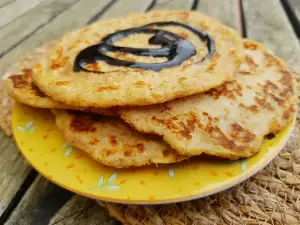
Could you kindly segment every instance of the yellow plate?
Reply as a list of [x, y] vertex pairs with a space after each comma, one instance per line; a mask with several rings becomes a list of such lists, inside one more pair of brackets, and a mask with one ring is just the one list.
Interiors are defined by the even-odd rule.
[[248, 178], [257, 172], [269, 163], [279, 152], [283, 147], [289, 136], [292, 130], [293, 124], [290, 125], [271, 140], [266, 140], [263, 144], [260, 153], [248, 159], [234, 162], [226, 160], [222, 160], [200, 157], [191, 161], [169, 165], [155, 167], [155, 166], [131, 169], [116, 169], [103, 166], [92, 159], [79, 150], [66, 143], [56, 127], [54, 122], [54, 118], [49, 110], [38, 109], [19, 104], [15, 104], [13, 115], [13, 130], [16, 141], [22, 153], [32, 166], [48, 179], [61, 186], [74, 192], [93, 198], [114, 202], [148, 204], [177, 202], [199, 198], [224, 190]]

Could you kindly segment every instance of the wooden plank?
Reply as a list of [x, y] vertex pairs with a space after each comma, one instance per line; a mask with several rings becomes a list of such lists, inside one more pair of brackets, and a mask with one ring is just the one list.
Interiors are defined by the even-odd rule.
[[107, 214], [106, 210], [98, 205], [95, 200], [89, 199], [78, 195], [73, 197], [70, 201], [67, 202], [64, 206], [50, 221], [49, 225], [99, 225], [97, 224], [106, 225], [114, 225], [119, 224]]
[[299, 42], [287, 17], [281, 4], [278, 0], [253, 0], [249, 1], [243, 1], [243, 7], [246, 29], [247, 37], [263, 44], [267, 47], [277, 55], [285, 60], [290, 64], [295, 66], [299, 64], [300, 58], [300, 47]]
[[46, 1], [44, 0], [29, 0], [31, 1], [25, 0], [17, 0], [9, 4], [5, 5], [5, 6], [0, 8], [0, 13], [1, 17], [0, 22], [0, 27], [5, 25], [12, 21], [16, 18], [32, 8], [33, 8], [39, 4], [43, 1]]
[[44, 1], [39, 5], [28, 12], [22, 15], [10, 23], [5, 26], [1, 28], [0, 37], [1, 42], [0, 43], [0, 57], [13, 48], [19, 44], [25, 39], [29, 36], [34, 33], [40, 28], [44, 26], [48, 23], [54, 18], [72, 5], [77, 2], [73, 0], [51, 0], [49, 1]]
[[6, 224], [10, 225], [21, 224], [32, 224], [36, 225], [41, 224], [48, 224], [51, 218], [74, 194], [70, 192], [60, 188], [53, 184], [43, 178], [39, 177], [35, 181], [30, 187], [20, 202], [17, 208], [13, 212], [11, 216], [7, 221]]
[[298, 37], [299, 39], [300, 37], [300, 1], [298, 0], [282, 0], [282, 4], [291, 23]]
[[208, 0], [201, 0], [196, 9], [205, 14], [214, 18], [218, 19], [223, 23], [228, 26], [235, 29], [241, 34], [242, 30], [241, 23], [241, 16], [240, 16], [238, 0], [216, 0], [212, 1]]
[[0, 178], [1, 182], [0, 183], [0, 216], [2, 215], [10, 203], [13, 198], [16, 194], [30, 171], [30, 169], [28, 165], [23, 159], [18, 151], [16, 146], [11, 138], [6, 136], [1, 130], [0, 132]]
[[2, 0], [0, 3], [0, 8], [2, 8], [10, 4], [15, 1], [17, 0]]
[[188, 10], [192, 9], [193, 5], [195, 1], [196, 0], [161, 0], [157, 0], [156, 3], [151, 10], [161, 10], [165, 9], [172, 10]]
[[[38, 30], [25, 40], [21, 43], [23, 44], [17, 46], [5, 55], [5, 57], [0, 58], [0, 76], [2, 76], [8, 65], [12, 64], [16, 59], [26, 52], [43, 44], [51, 40], [55, 39], [59, 37], [64, 33], [73, 29], [80, 27], [89, 22], [91, 22], [91, 18], [103, 9], [109, 4], [110, 0], [104, 0], [99, 2], [98, 0], [91, 0], [89, 1], [80, 1], [75, 4], [68, 10], [59, 15], [53, 19], [46, 25]], [[149, 0], [134, 2], [134, 0], [130, 0], [128, 1], [120, 1], [110, 7], [105, 14], [98, 16], [102, 19], [128, 14], [129, 12], [140, 11], [144, 11], [151, 4], [152, 0]], [[33, 16], [35, 14], [30, 14], [29, 19]], [[123, 8], [122, 12], [120, 12], [120, 8]], [[132, 4], [127, 4], [132, 1]], [[76, 17], [72, 16], [76, 14]], [[90, 13], [85, 13], [88, 11]], [[60, 21], [64, 21], [63, 23]]]
[[149, 6], [151, 5], [153, 0], [145, 0], [141, 1], [131, 0], [128, 0], [124, 1], [118, 1], [109, 8], [100, 18], [103, 19], [107, 19], [111, 18], [120, 17], [124, 16], [131, 12], [141, 12], [146, 11]]
[[[13, 63], [19, 57], [26, 52], [31, 50], [45, 43], [55, 39], [61, 36], [66, 32], [71, 30], [82, 26], [87, 23], [90, 19], [92, 17], [104, 8], [109, 4], [111, 0], [101, 0], [103, 1], [95, 0], [90, 0], [88, 1], [80, 0], [66, 11], [60, 14], [52, 20], [46, 25], [42, 27], [25, 40], [21, 44], [17, 46], [5, 55], [5, 57], [0, 58], [0, 76], [2, 76], [7, 67]], [[29, 15], [34, 16], [33, 13]]]
[[296, 20], [297, 18], [298, 23], [300, 23], [300, 1], [298, 0], [286, 0], [286, 1], [289, 5], [291, 9], [295, 14]]

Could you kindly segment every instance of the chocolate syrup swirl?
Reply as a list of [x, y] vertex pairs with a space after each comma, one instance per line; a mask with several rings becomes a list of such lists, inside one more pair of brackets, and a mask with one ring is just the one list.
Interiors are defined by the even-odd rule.
[[[138, 27], [119, 31], [111, 34], [103, 38], [99, 44], [87, 47], [78, 54], [75, 60], [74, 67], [74, 71], [77, 72], [83, 71], [88, 72], [104, 73], [102, 72], [89, 70], [85, 68], [86, 65], [94, 63], [98, 61], [105, 61], [107, 64], [115, 66], [123, 66], [133, 68], [138, 68], [146, 70], [151, 70], [158, 71], [163, 68], [168, 68], [178, 66], [183, 62], [196, 54], [196, 50], [192, 43], [176, 34], [162, 29], [149, 28], [153, 26], [159, 27], [166, 26], [178, 26], [183, 27], [194, 33], [202, 40], [206, 42], [208, 50], [208, 53], [200, 62], [211, 57], [215, 51], [215, 44], [212, 38], [203, 30], [195, 28], [183, 23], [170, 21], [172, 22], [157, 22]], [[156, 49], [123, 47], [113, 45], [113, 43], [121, 39], [137, 33], [153, 34], [153, 36], [148, 40], [149, 44], [157, 45], [161, 45], [161, 48]], [[111, 57], [106, 54], [109, 52], [121, 52], [128, 53], [140, 56], [165, 57], [169, 60], [165, 62], [159, 63], [144, 63], [122, 60]]]

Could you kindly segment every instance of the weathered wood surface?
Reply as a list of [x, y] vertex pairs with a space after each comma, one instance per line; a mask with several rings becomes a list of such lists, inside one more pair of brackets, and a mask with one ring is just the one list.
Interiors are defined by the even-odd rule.
[[2, 0], [0, 3], [0, 8], [2, 8], [16, 1], [17, 0]]
[[78, 195], [74, 196], [74, 194], [59, 187], [53, 184], [42, 177], [38, 177], [28, 190], [20, 202], [18, 206], [13, 212], [10, 218], [7, 220], [6, 225], [65, 225], [117, 225], [116, 221], [109, 216], [104, 208], [100, 207], [95, 201]]
[[282, 0], [282, 3], [291, 22], [296, 33], [299, 39], [300, 37], [300, 1], [298, 0]]
[[38, 177], [30, 187], [15, 210], [10, 218], [7, 222], [8, 225], [26, 224], [30, 225], [48, 224], [50, 219], [65, 203], [73, 194], [51, 183], [40, 177]]
[[90, 199], [77, 195], [68, 202], [65, 205], [51, 220], [49, 225], [101, 225], [115, 225], [119, 224], [113, 219], [109, 216], [104, 208], [99, 206], [94, 200]]
[[24, 0], [15, 0], [8, 4], [6, 3], [9, 3], [7, 0], [5, 5], [5, 2], [0, 9], [0, 13], [1, 17], [0, 22], [0, 27], [4, 26], [4, 25], [9, 23], [19, 16], [32, 8], [33, 8], [45, 0], [30, 0], [32, 1]]
[[289, 63], [296, 66], [300, 61], [300, 48], [299, 41], [279, 0], [274, 0], [245, 0], [242, 5], [244, 13], [246, 28], [246, 33], [248, 38], [255, 40], [263, 44], [271, 50], [277, 55], [285, 60]]
[[[11, 63], [23, 53], [58, 37], [67, 31], [99, 19], [118, 17], [133, 11], [139, 11], [169, 9], [191, 9], [192, 7], [218, 19], [241, 32], [241, 15], [238, 0], [202, 0], [198, 1], [188, 0], [159, 0], [155, 1], [149, 0], [144, 1], [124, 0], [115, 1], [103, 0], [91, 0], [87, 1], [81, 0], [48, 0], [18, 17], [1, 29], [0, 39], [5, 38], [7, 46], [0, 45], [0, 53], [5, 52], [0, 59], [0, 75], [5, 70], [7, 65]], [[115, 224], [114, 220], [107, 216], [104, 210], [93, 201], [79, 196], [74, 196], [69, 192], [56, 186], [40, 176], [38, 177], [28, 190], [8, 219], [6, 224], [23, 224], [78, 225]], [[261, 42], [265, 44], [278, 55], [286, 59], [298, 60], [299, 54], [299, 43], [283, 9], [279, 1], [275, 0], [244, 0], [242, 6], [245, 13], [247, 37]], [[11, 139], [6, 137], [1, 132], [0, 137], [0, 177], [2, 181], [0, 185], [0, 216], [7, 207], [24, 182], [29, 172], [30, 168], [20, 155]], [[1, 0], [0, 7], [7, 7], [15, 1]], [[33, 24], [26, 28], [21, 21], [29, 21], [33, 18]], [[289, 44], [288, 49], [284, 47], [284, 38], [290, 38]], [[9, 37], [14, 35], [13, 40], [9, 41]]]
[[151, 10], [162, 10], [166, 9], [171, 10], [187, 10], [192, 9], [193, 6], [195, 2], [195, 0], [157, 0], [155, 4], [153, 6]]
[[289, 5], [295, 14], [296, 17], [298, 21], [299, 24], [300, 22], [300, 1], [298, 0], [285, 0]]
[[151, 5], [153, 1], [154, 0], [145, 0], [141, 1], [131, 0], [127, 0], [125, 1], [118, 1], [111, 6], [99, 19], [107, 19], [117, 17], [121, 17], [126, 15], [131, 12], [143, 12], [147, 10]]
[[[16, 46], [10, 51], [0, 58], [0, 74], [4, 75], [3, 74], [7, 67], [23, 54], [50, 41], [60, 37], [64, 33], [71, 30], [82, 26], [87, 23], [90, 19], [98, 13], [102, 11], [112, 0], [90, 0], [88, 1], [80, 0], [70, 7], [65, 11], [55, 17], [51, 20], [44, 26], [43, 26], [24, 40], [22, 43]], [[28, 13], [33, 16], [29, 11]]]
[[15, 144], [14, 143], [12, 138], [8, 137], [2, 132], [0, 132], [0, 181], [1, 179], [0, 186], [0, 216], [4, 212], [26, 178], [30, 170], [30, 169], [27, 163], [20, 155]]
[[1, 42], [0, 43], [0, 58], [6, 53], [15, 47], [20, 44], [28, 37], [35, 34], [37, 30], [44, 26], [52, 20], [58, 15], [77, 2], [73, 0], [49, 0], [43, 2], [29, 12], [22, 15], [10, 23], [5, 26], [1, 28], [0, 37]]
[[238, 0], [213, 0], [215, 1], [207, 0], [201, 0], [196, 9], [203, 13], [208, 15], [219, 20], [226, 25], [230, 27], [235, 29], [241, 34], [242, 29], [241, 24], [241, 19], [240, 10], [238, 2]]

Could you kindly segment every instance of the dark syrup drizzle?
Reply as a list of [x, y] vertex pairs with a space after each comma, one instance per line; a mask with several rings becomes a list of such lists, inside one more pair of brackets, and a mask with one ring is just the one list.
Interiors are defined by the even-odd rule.
[[[119, 31], [109, 35], [102, 39], [102, 40], [99, 44], [88, 47], [81, 51], [76, 57], [74, 65], [74, 71], [77, 72], [83, 71], [88, 72], [104, 73], [97, 71], [92, 71], [85, 68], [86, 65], [94, 63], [98, 61], [104, 61], [108, 64], [116, 66], [123, 66], [133, 68], [148, 69], [158, 71], [163, 68], [175, 67], [179, 65], [184, 61], [196, 54], [196, 49], [190, 41], [184, 39], [178, 35], [168, 31], [159, 29], [151, 29], [150, 26], [181, 26], [191, 31], [195, 34], [202, 40], [207, 42], [208, 53], [200, 62], [211, 57], [215, 51], [215, 44], [212, 38], [204, 31], [200, 29], [194, 28], [186, 24], [178, 22], [174, 22], [157, 22], [134, 28]], [[149, 44], [161, 45], [162, 47], [158, 49], [137, 48], [114, 46], [113, 43], [121, 39], [137, 33], [155, 34], [148, 40]], [[163, 57], [167, 57], [168, 61], [160, 63], [146, 63], [132, 62], [113, 58], [107, 55], [107, 52], [122, 52], [142, 56]]]

